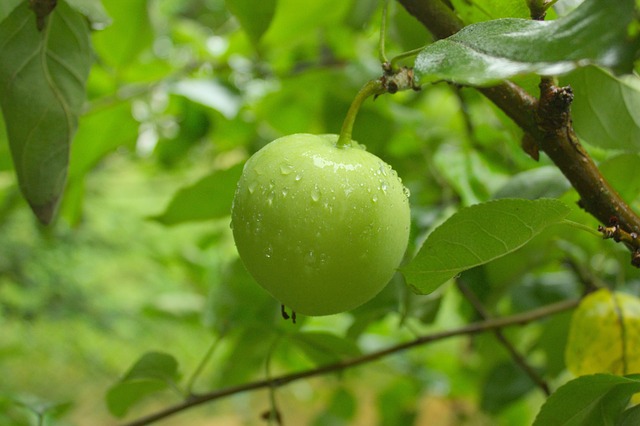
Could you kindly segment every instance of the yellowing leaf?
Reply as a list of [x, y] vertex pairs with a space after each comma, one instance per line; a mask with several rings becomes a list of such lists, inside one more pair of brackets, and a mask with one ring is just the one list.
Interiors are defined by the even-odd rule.
[[565, 356], [565, 360], [568, 368], [572, 373], [578, 376], [599, 373], [608, 373], [620, 375], [640, 373], [640, 299], [634, 296], [604, 289], [593, 293], [584, 298], [577, 310], [573, 314]]

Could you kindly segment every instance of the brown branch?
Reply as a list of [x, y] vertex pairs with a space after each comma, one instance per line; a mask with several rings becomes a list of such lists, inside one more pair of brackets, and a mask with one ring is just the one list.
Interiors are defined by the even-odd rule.
[[199, 405], [233, 395], [260, 389], [280, 387], [295, 381], [342, 371], [373, 362], [393, 354], [437, 341], [458, 336], [471, 335], [517, 325], [523, 325], [559, 313], [573, 309], [579, 304], [579, 300], [568, 300], [519, 314], [477, 322], [456, 329], [448, 330], [427, 335], [382, 350], [312, 369], [254, 382], [239, 385], [207, 393], [194, 395], [185, 401], [160, 411], [127, 423], [121, 426], [140, 426], [147, 425]]
[[[572, 126], [570, 111], [572, 96], [569, 88], [561, 88], [554, 86], [551, 79], [543, 79], [541, 86], [541, 95], [539, 101], [517, 85], [508, 81], [492, 87], [478, 89], [512, 119], [525, 133], [527, 140], [548, 156], [562, 172], [581, 197], [579, 205], [603, 224], [608, 224], [613, 217], [622, 229], [629, 233], [640, 234], [640, 218], [628, 205], [605, 179], [592, 159], [579, 142]], [[463, 25], [452, 10], [439, 0], [397, 0], [437, 38], [445, 38], [460, 30]], [[525, 151], [535, 157], [530, 148]]]

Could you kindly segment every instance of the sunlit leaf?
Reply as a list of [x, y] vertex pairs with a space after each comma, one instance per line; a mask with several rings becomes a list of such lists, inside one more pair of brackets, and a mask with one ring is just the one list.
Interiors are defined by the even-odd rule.
[[532, 200], [516, 199], [502, 199], [461, 209], [444, 223], [431, 233], [416, 256], [402, 271], [412, 289], [418, 293], [428, 294], [450, 279], [467, 269], [483, 264], [517, 250], [547, 227], [561, 221], [569, 212], [569, 208], [559, 200], [551, 199]]
[[594, 64], [610, 67], [631, 68], [634, 47], [626, 42], [627, 27], [633, 16], [633, 0], [619, 0], [613, 8], [608, 0], [586, 0], [582, 5], [566, 16], [552, 21], [539, 21], [511, 18], [500, 19], [469, 25], [449, 38], [438, 41], [424, 48], [417, 58], [415, 64], [416, 75], [421, 83], [442, 79], [462, 84], [487, 85], [522, 74], [535, 73], [546, 75], [555, 75], [569, 72], [578, 67]]
[[583, 376], [569, 382], [561, 387], [548, 398], [535, 419], [534, 426], [593, 426], [614, 425], [633, 394], [640, 391], [640, 379], [636, 376], [624, 377], [602, 374]]
[[573, 315], [566, 350], [566, 363], [569, 370], [577, 376], [596, 373], [626, 374], [633, 373], [640, 373], [640, 299], [632, 295], [620, 293], [613, 293], [606, 289], [602, 289], [589, 295], [582, 300], [580, 305]]
[[124, 416], [131, 407], [148, 395], [167, 389], [178, 377], [178, 366], [177, 362], [173, 356], [159, 352], [148, 352], [143, 355], [130, 369], [121, 380], [109, 389], [106, 397], [109, 410], [112, 414], [118, 417]]
[[201, 179], [194, 184], [178, 191], [164, 212], [160, 215], [153, 218], [166, 225], [171, 225], [191, 221], [209, 220], [226, 216], [230, 214], [236, 184], [242, 171], [242, 165], [237, 165], [225, 170], [215, 171]]
[[47, 23], [41, 32], [37, 30], [33, 13], [28, 6], [28, 2], [23, 2], [0, 26], [0, 103], [5, 121], [15, 167], [22, 192], [41, 222], [48, 223], [53, 217], [65, 185], [71, 141], [76, 131], [78, 119], [85, 97], [85, 84], [92, 62], [89, 31], [85, 18], [62, 1], [47, 18]]
[[578, 136], [590, 144], [607, 149], [617, 149], [635, 151], [640, 151], [640, 77], [633, 75], [617, 77], [602, 69], [594, 67], [588, 67], [576, 71], [570, 75], [568, 79], [575, 94], [572, 110], [573, 123]]
[[259, 42], [261, 37], [268, 28], [274, 16], [277, 4], [276, 0], [262, 0], [258, 2], [251, 0], [226, 0], [226, 4], [229, 9], [239, 21], [244, 31], [248, 34], [251, 40], [255, 45]]

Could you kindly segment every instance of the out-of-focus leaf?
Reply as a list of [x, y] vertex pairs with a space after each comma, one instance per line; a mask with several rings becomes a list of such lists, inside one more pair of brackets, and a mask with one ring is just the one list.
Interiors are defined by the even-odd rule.
[[577, 376], [596, 373], [628, 374], [640, 372], [640, 301], [637, 297], [621, 293], [613, 293], [606, 289], [602, 289], [589, 295], [582, 300], [579, 307], [573, 314], [568, 342], [566, 350], [566, 363], [569, 370]]
[[602, 173], [611, 184], [622, 197], [630, 203], [640, 196], [640, 179], [630, 179], [629, 177], [635, 175], [640, 168], [640, 154], [625, 153], [606, 160], [600, 163], [599, 167]]
[[636, 152], [640, 150], [640, 78], [636, 74], [617, 77], [598, 67], [587, 67], [574, 71], [567, 79], [575, 94], [574, 101], [571, 108], [574, 127], [579, 137], [592, 145], [607, 149], [618, 149]]
[[467, 24], [503, 18], [517, 18], [528, 19], [530, 16], [530, 11], [525, 1], [517, 0], [475, 0], [471, 2], [467, 0], [451, 0], [456, 12], [463, 20]]
[[593, 426], [614, 425], [633, 394], [640, 391], [640, 381], [637, 376], [624, 377], [604, 374], [597, 374], [577, 378], [562, 386], [548, 398], [535, 419], [534, 426]]
[[547, 227], [561, 221], [571, 210], [559, 200], [549, 199], [533, 200], [515, 199], [502, 199], [468, 207], [460, 210], [431, 233], [416, 256], [402, 271], [412, 289], [417, 293], [426, 294], [430, 293], [448, 280], [465, 270], [483, 264], [517, 250]]
[[102, 29], [111, 24], [111, 20], [103, 5], [101, 0], [66, 0], [67, 3], [73, 8], [84, 15], [90, 20], [92, 28], [96, 30]]
[[511, 361], [496, 366], [491, 370], [486, 378], [482, 391], [481, 403], [481, 407], [489, 413], [497, 413], [504, 409], [511, 403], [517, 400], [534, 388], [535, 386], [530, 377], [517, 365]]
[[555, 377], [565, 371], [565, 363], [564, 358], [566, 344], [569, 331], [571, 317], [571, 313], [564, 313], [552, 316], [544, 325], [540, 337], [535, 347], [541, 350], [545, 357], [545, 372], [547, 376]]
[[166, 389], [173, 384], [178, 377], [178, 364], [174, 357], [165, 353], [157, 352], [148, 352], [143, 355], [130, 369], [120, 381], [110, 388], [106, 396], [107, 404], [110, 412], [117, 417], [121, 417], [125, 415], [130, 408], [146, 396]]
[[636, 426], [640, 424], [640, 405], [637, 405], [624, 411], [617, 423], [616, 426]]
[[85, 85], [92, 62], [92, 55], [89, 37], [89, 29], [83, 16], [69, 7], [65, 2], [60, 2], [48, 17], [43, 31], [38, 31], [28, 2], [24, 2], [11, 13], [0, 25], [0, 103], [5, 121], [15, 168], [22, 192], [41, 222], [49, 223], [53, 218], [65, 185], [71, 141], [76, 131], [78, 120], [85, 97]]
[[263, 42], [271, 46], [285, 46], [289, 47], [306, 39], [313, 38], [316, 34], [315, 30], [342, 20], [352, 3], [341, 0], [319, 0], [304, 3], [304, 7], [298, 0], [278, 0], [275, 15], [268, 29], [264, 35]]
[[194, 184], [178, 191], [164, 212], [153, 218], [166, 225], [173, 225], [184, 222], [208, 220], [223, 217], [229, 215], [235, 191], [236, 184], [242, 172], [242, 165], [240, 164], [225, 170], [218, 170], [204, 177]]
[[0, 22], [6, 18], [21, 2], [23, 0], [5, 0], [1, 2], [0, 3]]
[[494, 198], [511, 198], [515, 197], [528, 199], [551, 198], [559, 197], [569, 189], [570, 185], [562, 173], [556, 167], [548, 166], [544, 166], [516, 174], [494, 194]]
[[131, 115], [131, 102], [123, 102], [109, 108], [93, 111], [82, 117], [71, 150], [71, 162], [69, 170], [69, 181], [80, 179], [88, 172], [103, 158], [117, 148], [124, 145], [133, 146], [138, 135], [138, 124]]
[[113, 18], [113, 24], [104, 30], [98, 32], [93, 35], [94, 46], [100, 59], [118, 71], [136, 59], [141, 52], [150, 47], [153, 40], [153, 33], [149, 17], [147, 0], [108, 0], [105, 4], [108, 14]]
[[360, 354], [360, 351], [356, 344], [352, 341], [330, 333], [322, 332], [301, 332], [290, 335], [290, 340], [297, 346], [315, 363], [321, 365], [332, 363], [348, 357], [352, 357]]
[[627, 27], [633, 16], [634, 0], [619, 0], [614, 9], [608, 0], [586, 0], [582, 5], [566, 16], [552, 21], [536, 21], [521, 19], [501, 19], [469, 25], [449, 38], [438, 41], [424, 48], [417, 58], [415, 64], [416, 75], [421, 83], [442, 79], [462, 84], [477, 85], [487, 85], [522, 74], [535, 73], [546, 75], [555, 75], [570, 72], [578, 67], [593, 64], [609, 67], [631, 68], [634, 48], [627, 40]]
[[233, 15], [237, 18], [245, 32], [246, 32], [253, 43], [257, 45], [264, 33], [268, 28], [274, 16], [277, 4], [276, 0], [262, 0], [258, 2], [251, 0], [226, 0], [227, 6]]
[[171, 87], [171, 92], [175, 94], [181, 95], [189, 99], [218, 111], [228, 119], [233, 119], [236, 115], [240, 107], [240, 99], [228, 89], [224, 86], [212, 80], [182, 80]]
[[314, 421], [313, 426], [335, 426], [348, 424], [352, 421], [357, 409], [357, 401], [353, 394], [353, 393], [342, 387], [334, 391], [329, 403]]

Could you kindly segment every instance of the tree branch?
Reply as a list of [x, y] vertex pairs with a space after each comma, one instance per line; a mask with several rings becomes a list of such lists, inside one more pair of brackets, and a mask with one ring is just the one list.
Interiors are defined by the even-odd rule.
[[[594, 162], [580, 143], [573, 129], [570, 113], [572, 95], [569, 88], [560, 88], [553, 85], [551, 79], [543, 79], [541, 86], [541, 95], [539, 101], [514, 83], [508, 81], [492, 87], [477, 89], [502, 110], [524, 131], [526, 136], [535, 145], [534, 159], [538, 149], [546, 153], [562, 172], [581, 197], [579, 205], [603, 224], [609, 224], [612, 218], [616, 219], [621, 229], [629, 233], [640, 234], [640, 218], [628, 205], [602, 175]], [[452, 10], [440, 0], [397, 0], [437, 38], [445, 38], [460, 30], [464, 26]], [[629, 247], [633, 253], [640, 253], [640, 241], [638, 245]], [[533, 154], [525, 146], [526, 153]]]
[[312, 369], [222, 389], [207, 393], [194, 395], [183, 402], [163, 410], [122, 425], [123, 426], [141, 426], [150, 424], [196, 406], [236, 394], [262, 389], [279, 387], [300, 380], [341, 371], [376, 361], [390, 355], [413, 348], [451, 337], [477, 334], [483, 332], [496, 330], [506, 327], [526, 324], [555, 314], [573, 309], [579, 304], [579, 300], [567, 300], [555, 304], [549, 305], [527, 312], [505, 317], [492, 319], [469, 324], [460, 328], [429, 334], [401, 344], [360, 356]]

